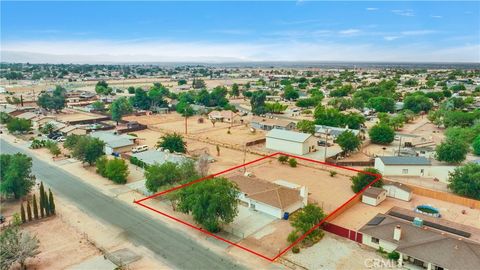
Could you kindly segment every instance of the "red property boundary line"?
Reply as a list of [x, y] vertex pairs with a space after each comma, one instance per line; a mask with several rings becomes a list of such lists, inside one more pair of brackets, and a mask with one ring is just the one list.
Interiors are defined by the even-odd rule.
[[[293, 155], [280, 152], [277, 152], [270, 155], [224, 170], [215, 174], [210, 175], [176, 187], [163, 191], [135, 201], [133, 202], [145, 208], [155, 212], [194, 229], [239, 248], [272, 262], [279, 258], [313, 231], [318, 228], [330, 217], [339, 211], [353, 200], [359, 196], [368, 188], [381, 179], [381, 175], [355, 169], [334, 164]], [[144, 204], [142, 202], [165, 194], [199, 182], [207, 180], [228, 172], [244, 167], [257, 162], [277, 156], [278, 155], [283, 155], [302, 160], [324, 165], [366, 174], [377, 177], [374, 180], [344, 203], [329, 214], [317, 224], [290, 245], [278, 253], [275, 257], [271, 258], [250, 249], [237, 244], [201, 228], [179, 219], [175, 217]]]

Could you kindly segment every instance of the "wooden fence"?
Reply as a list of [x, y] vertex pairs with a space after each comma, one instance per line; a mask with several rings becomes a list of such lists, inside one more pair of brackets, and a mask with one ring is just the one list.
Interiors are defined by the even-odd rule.
[[471, 208], [480, 209], [480, 201], [478, 200], [468, 198], [460, 196], [450, 193], [439, 191], [437, 191], [413, 185], [405, 184], [407, 186], [411, 189], [414, 194], [431, 198], [449, 202], [466, 206]]

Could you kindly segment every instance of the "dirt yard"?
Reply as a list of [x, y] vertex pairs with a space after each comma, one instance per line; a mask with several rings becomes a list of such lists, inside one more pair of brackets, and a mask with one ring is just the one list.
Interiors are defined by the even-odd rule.
[[[339, 207], [343, 203], [353, 196], [354, 194], [350, 187], [351, 185], [350, 176], [356, 173], [332, 167], [328, 167], [324, 171], [320, 166], [313, 168], [304, 166], [300, 166], [293, 168], [287, 165], [283, 165], [273, 158], [267, 161], [257, 164], [253, 164], [247, 167], [247, 172], [252, 172], [255, 176], [268, 181], [284, 180], [296, 184], [307, 187], [309, 194], [309, 201], [318, 204], [328, 213]], [[339, 173], [333, 177], [330, 176], [330, 169]], [[243, 169], [236, 172], [243, 172]]]
[[[22, 225], [21, 228], [27, 230], [30, 234], [35, 235], [40, 242], [40, 247], [39, 249], [41, 253], [34, 258], [27, 261], [29, 268], [42, 269], [64, 269], [68, 267], [79, 263], [85, 260], [101, 254], [95, 246], [88, 242], [86, 238], [63, 220], [61, 212], [56, 216], [50, 217]], [[9, 201], [7, 202], [2, 202], [2, 213], [9, 221], [14, 212], [19, 212], [19, 201]], [[15, 269], [21, 269], [18, 265]], [[64, 255], [69, 253], [69, 257]]]
[[59, 121], [67, 122], [72, 121], [87, 120], [103, 118], [104, 116], [92, 113], [85, 112], [69, 109], [64, 109], [62, 112], [54, 115]]

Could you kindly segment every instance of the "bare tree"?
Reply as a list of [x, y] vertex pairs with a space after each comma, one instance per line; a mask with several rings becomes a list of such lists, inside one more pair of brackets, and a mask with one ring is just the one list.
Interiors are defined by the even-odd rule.
[[0, 269], [9, 269], [13, 264], [18, 262], [22, 269], [27, 269], [26, 264], [26, 259], [34, 257], [40, 253], [39, 249], [39, 241], [35, 236], [31, 236], [28, 232], [20, 231], [17, 225], [13, 225], [8, 228], [4, 230], [0, 236], [0, 246], [2, 247], [0, 253]]
[[204, 154], [201, 154], [197, 162], [197, 169], [201, 177], [204, 177], [208, 175], [209, 171], [210, 164], [209, 159], [209, 155], [206, 153], [202, 153]]

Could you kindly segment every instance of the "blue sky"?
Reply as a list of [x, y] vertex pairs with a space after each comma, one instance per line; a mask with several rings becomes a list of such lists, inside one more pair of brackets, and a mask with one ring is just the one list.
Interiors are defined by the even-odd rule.
[[308, 1], [286, 2], [55, 2], [7, 2], [1, 1], [1, 32], [2, 60], [25, 60], [50, 62], [141, 61], [271, 61], [275, 60], [292, 61], [387, 61], [480, 62], [480, 2], [312, 2]]

